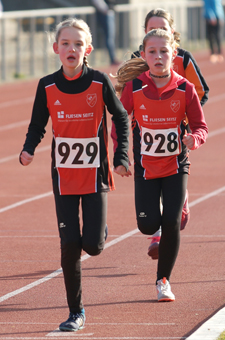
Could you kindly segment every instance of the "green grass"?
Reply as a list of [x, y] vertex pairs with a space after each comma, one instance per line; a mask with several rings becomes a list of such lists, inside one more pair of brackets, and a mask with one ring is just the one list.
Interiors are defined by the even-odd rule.
[[217, 339], [218, 340], [225, 340], [225, 331], [223, 331]]

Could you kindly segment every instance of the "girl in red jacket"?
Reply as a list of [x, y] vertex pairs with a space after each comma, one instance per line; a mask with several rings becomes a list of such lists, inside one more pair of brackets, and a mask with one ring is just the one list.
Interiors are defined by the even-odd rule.
[[[201, 73], [201, 71], [194, 58], [190, 52], [178, 47], [177, 49], [177, 53], [173, 61], [173, 70], [179, 74], [184, 77], [189, 81], [194, 84], [197, 93], [202, 107], [208, 99], [208, 95], [209, 89], [204, 78]], [[167, 11], [161, 8], [157, 8], [152, 10], [146, 15], [144, 23], [145, 34], [151, 30], [154, 29], [160, 28], [174, 35], [174, 38], [178, 46], [180, 42], [180, 33], [176, 31], [173, 18], [171, 14]], [[148, 248], [148, 255], [154, 259], [158, 259], [158, 250], [161, 234], [161, 228], [150, 238], [152, 239], [149, 247]], [[190, 210], [188, 204], [188, 191], [186, 191], [186, 195], [184, 204], [182, 214], [180, 229], [183, 230], [187, 224], [190, 218]], [[143, 46], [140, 46], [139, 51], [137, 51], [132, 54], [132, 58], [135, 57], [139, 57]], [[114, 136], [115, 134], [114, 125], [112, 125], [112, 138], [116, 138]], [[188, 131], [188, 124], [187, 129]]]
[[[116, 89], [127, 112], [132, 115], [133, 145], [135, 180], [135, 200], [137, 224], [139, 229], [143, 234], [152, 235], [161, 227], [162, 231], [161, 241], [159, 245], [159, 256], [157, 274], [157, 287], [158, 301], [174, 301], [175, 297], [170, 288], [169, 280], [178, 252], [180, 240], [180, 226], [182, 210], [185, 198], [190, 165], [189, 158], [189, 150], [194, 150], [201, 146], [206, 140], [208, 131], [199, 99], [193, 84], [172, 70], [172, 61], [176, 56], [176, 44], [173, 35], [161, 29], [154, 29], [147, 33], [143, 41], [143, 49], [140, 58], [131, 59], [124, 63], [118, 71]], [[185, 125], [188, 118], [191, 133], [187, 133]], [[161, 195], [163, 200], [163, 213], [160, 209], [160, 199]]]

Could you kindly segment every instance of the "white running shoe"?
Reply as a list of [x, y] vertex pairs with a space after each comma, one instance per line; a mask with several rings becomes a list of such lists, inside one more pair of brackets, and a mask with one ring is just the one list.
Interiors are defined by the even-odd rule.
[[163, 279], [157, 281], [157, 286], [156, 286], [158, 297], [157, 297], [159, 302], [166, 301], [173, 301], [175, 300], [175, 296], [174, 295], [171, 291], [171, 289], [169, 281], [164, 277]]

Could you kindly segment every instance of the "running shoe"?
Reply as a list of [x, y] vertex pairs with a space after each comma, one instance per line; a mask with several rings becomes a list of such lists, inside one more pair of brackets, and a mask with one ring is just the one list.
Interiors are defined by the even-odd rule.
[[108, 227], [106, 223], [105, 231], [105, 235], [104, 236], [106, 242], [108, 235]]
[[71, 313], [69, 314], [69, 318], [64, 322], [60, 324], [59, 329], [62, 331], [77, 331], [83, 328], [84, 327], [85, 319], [85, 313], [83, 308], [82, 311], [79, 313], [74, 313], [76, 314]]
[[161, 237], [159, 236], [155, 236], [157, 237], [152, 237], [152, 240], [148, 249], [148, 253], [147, 253], [154, 261], [154, 259], [158, 259], [158, 251], [160, 240]]
[[157, 281], [157, 287], [156, 285], [157, 293], [157, 297], [159, 302], [168, 301], [173, 301], [175, 300], [175, 296], [174, 295], [171, 291], [171, 289], [169, 281], [164, 277], [163, 279]]
[[182, 212], [182, 216], [181, 221], [180, 230], [183, 230], [189, 221], [190, 217], [190, 211], [188, 203], [188, 192], [186, 189], [186, 197], [183, 208]]

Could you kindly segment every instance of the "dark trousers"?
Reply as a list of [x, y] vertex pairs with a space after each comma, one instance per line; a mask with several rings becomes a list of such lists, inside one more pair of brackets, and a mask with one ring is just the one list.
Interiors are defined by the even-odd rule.
[[[161, 279], [165, 277], [169, 280], [171, 273], [177, 257], [180, 241], [180, 226], [183, 206], [185, 198], [187, 185], [188, 174], [182, 173], [170, 176], [151, 180], [137, 179], [135, 181], [135, 200], [137, 224], [139, 229], [143, 234], [150, 235], [154, 234], [159, 228], [161, 225], [162, 233], [159, 248], [159, 255], [157, 275], [157, 280]], [[163, 211], [161, 214], [160, 205], [160, 199], [161, 195], [163, 202]]]
[[[107, 192], [102, 193], [96, 193], [85, 195], [55, 195], [56, 212], [57, 216], [60, 239], [61, 239], [61, 260], [67, 296], [67, 300], [70, 312], [75, 313], [80, 312], [83, 307], [82, 300], [81, 267], [81, 253], [82, 249], [90, 255], [94, 256], [100, 254], [104, 248], [105, 238], [105, 232], [107, 213]], [[82, 209], [82, 215], [83, 225], [81, 229], [80, 225], [80, 212]], [[80, 207], [80, 201], [81, 203], [81, 210]]]
[[220, 23], [218, 19], [217, 18], [217, 23], [214, 25], [211, 24], [210, 21], [206, 20], [206, 33], [209, 44], [210, 50], [211, 50], [211, 54], [221, 54], [221, 40]]

